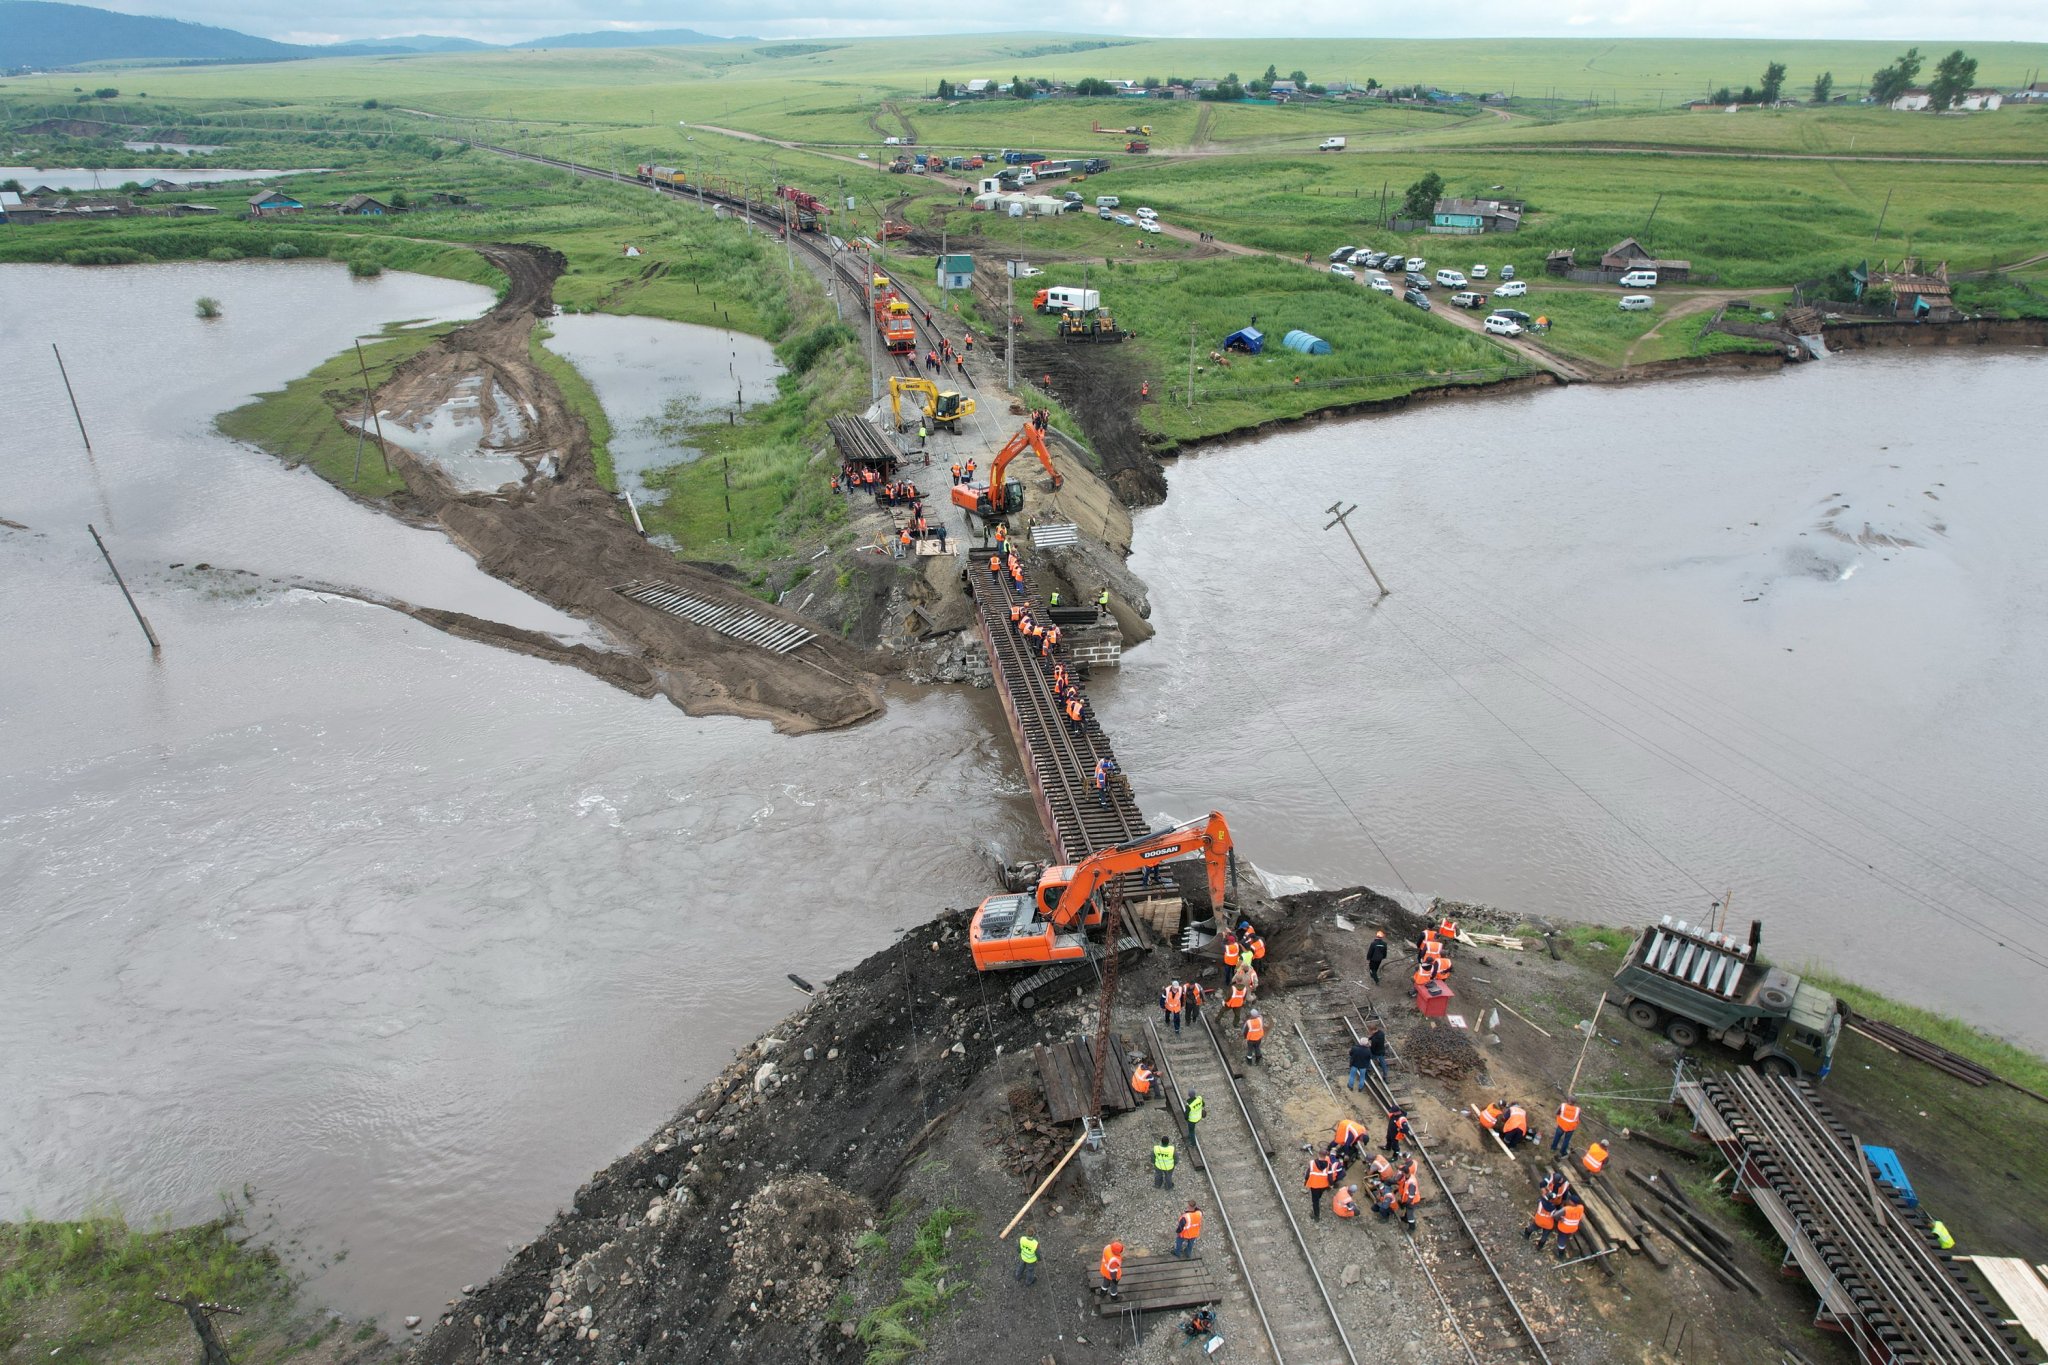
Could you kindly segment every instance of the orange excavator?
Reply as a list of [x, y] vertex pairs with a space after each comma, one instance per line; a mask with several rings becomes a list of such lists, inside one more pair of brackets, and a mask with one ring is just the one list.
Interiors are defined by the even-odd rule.
[[1021, 480], [1006, 479], [1009, 464], [1027, 448], [1033, 451], [1051, 479], [1055, 491], [1063, 485], [1064, 479], [1055, 469], [1039, 425], [1033, 418], [999, 451], [990, 468], [988, 485], [979, 487], [963, 484], [953, 486], [951, 494], [954, 503], [990, 523], [1023, 511], [1025, 493]]
[[[1045, 868], [1030, 889], [986, 898], [972, 916], [969, 938], [974, 964], [979, 971], [1037, 968], [1010, 989], [1011, 1000], [1019, 1009], [1032, 1010], [1046, 988], [1104, 955], [1103, 948], [1090, 942], [1085, 930], [1102, 924], [1107, 913], [1102, 893], [1119, 876], [1198, 856], [1203, 860], [1211, 905], [1220, 913], [1236, 880], [1234, 845], [1226, 820], [1213, 811], [1204, 818], [1150, 834], [1093, 853], [1079, 863]], [[1141, 948], [1140, 940], [1126, 936], [1115, 947], [1119, 953]]]

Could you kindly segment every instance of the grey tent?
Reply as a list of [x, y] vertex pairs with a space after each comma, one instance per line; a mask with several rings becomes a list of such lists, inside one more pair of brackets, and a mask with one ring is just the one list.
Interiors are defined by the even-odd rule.
[[1223, 340], [1223, 349], [1239, 351], [1249, 354], [1259, 354], [1263, 349], [1264, 341], [1262, 333], [1257, 328], [1247, 327], [1230, 334]]
[[1329, 355], [1332, 349], [1328, 343], [1320, 338], [1301, 330], [1290, 330], [1283, 339], [1283, 345], [1290, 350], [1309, 355]]

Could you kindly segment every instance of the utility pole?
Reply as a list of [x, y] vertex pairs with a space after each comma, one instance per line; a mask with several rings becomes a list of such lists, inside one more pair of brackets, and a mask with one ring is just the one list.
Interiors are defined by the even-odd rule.
[[1886, 199], [1880, 213], [1876, 228], [1873, 234], [1873, 243], [1877, 242], [1881, 236], [1882, 226], [1885, 219], [1893, 192], [1893, 188], [1888, 188]]
[[1382, 598], [1390, 593], [1369, 560], [1348, 524], [1347, 518], [1358, 509], [1356, 504], [1344, 509], [1340, 500], [1327, 509], [1335, 518], [1324, 527], [1326, 531], [1341, 525], [1378, 588]]
[[1014, 392], [1017, 384], [1015, 362], [1015, 276], [1009, 274], [1006, 279], [1005, 313], [1006, 335], [1006, 387]]
[[381, 429], [381, 415], [376, 412], [372, 401], [366, 363], [359, 338], [355, 343], [366, 397], [366, 406], [369, 410], [378, 435], [380, 455], [386, 475], [390, 474], [388, 455]]
[[1642, 228], [1641, 233], [1646, 239], [1649, 228], [1660, 206], [1664, 192], [1660, 191], [1653, 203], [1653, 207]]
[[93, 453], [89, 438], [75, 397], [75, 393], [68, 378], [68, 372], [62, 360], [61, 353], [56, 344], [52, 343], [53, 354], [56, 358], [67, 394], [89, 461], [93, 460]]
[[139, 608], [105, 545], [95, 527], [88, 523], [88, 530], [151, 646], [153, 655], [161, 655], [161, 645], [150, 624]]
[[1187, 407], [1192, 411], [1194, 403], [1194, 384], [1197, 328], [1197, 324], [1191, 323], [1190, 332], [1188, 393]]

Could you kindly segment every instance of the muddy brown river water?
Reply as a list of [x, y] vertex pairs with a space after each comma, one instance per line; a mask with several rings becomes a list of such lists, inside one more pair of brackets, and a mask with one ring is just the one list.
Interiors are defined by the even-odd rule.
[[[352, 1312], [428, 1314], [534, 1232], [587, 1174], [645, 1135], [750, 1037], [798, 1001], [784, 974], [824, 978], [936, 909], [985, 892], [984, 845], [1034, 852], [1035, 825], [988, 693], [899, 694], [877, 724], [800, 740], [627, 697], [582, 674], [444, 636], [395, 613], [286, 586], [314, 578], [581, 638], [584, 627], [481, 573], [442, 536], [402, 526], [211, 432], [212, 415], [304, 371], [389, 319], [475, 315], [487, 291], [400, 275], [353, 282], [339, 266], [251, 264], [84, 271], [0, 266], [0, 358], [14, 423], [1, 491], [0, 609], [0, 1211], [204, 1214], [247, 1183], [320, 1272], [314, 1292]], [[1178, 816], [1219, 806], [1266, 868], [1603, 919], [1696, 911], [1727, 886], [1783, 957], [1810, 958], [2040, 1045], [2041, 842], [2048, 587], [2037, 541], [2043, 481], [2030, 405], [2048, 373], [2040, 356], [1833, 360], [1780, 379], [1549, 393], [1306, 429], [1180, 461], [1168, 504], [1140, 518], [1135, 566], [1151, 581], [1161, 634], [1098, 692], [1147, 810]], [[101, 526], [167, 647], [153, 663], [83, 531]], [[1336, 496], [1362, 505], [1356, 525], [1397, 594], [1374, 608], [1357, 561], [1320, 512]], [[97, 450], [85, 460], [48, 355], [62, 344]], [[223, 300], [219, 324], [191, 317], [199, 293]]]

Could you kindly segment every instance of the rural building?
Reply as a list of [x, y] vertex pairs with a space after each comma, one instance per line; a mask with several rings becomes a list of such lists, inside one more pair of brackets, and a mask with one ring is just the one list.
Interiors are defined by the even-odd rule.
[[249, 197], [248, 202], [250, 217], [277, 216], [302, 212], [304, 206], [301, 202], [280, 190], [272, 189], [263, 191]]
[[1892, 101], [1889, 107], [1897, 111], [1915, 111], [1926, 110], [1931, 106], [1932, 98], [1930, 90], [1922, 88], [1913, 88], [1903, 92]]
[[1954, 309], [1947, 262], [1942, 262], [1931, 272], [1925, 271], [1917, 258], [1909, 256], [1901, 259], [1896, 267], [1887, 267], [1881, 262], [1874, 270], [1862, 263], [1850, 272], [1858, 301], [1862, 301], [1870, 290], [1882, 286], [1889, 288], [1893, 297], [1895, 315], [1942, 320], [1951, 315]]
[[1511, 201], [1468, 199], [1442, 199], [1437, 201], [1429, 230], [1434, 233], [1457, 235], [1474, 235], [1487, 232], [1513, 232], [1519, 229], [1523, 208], [1521, 202]]
[[340, 214], [350, 216], [386, 216], [392, 212], [389, 206], [365, 193], [359, 193], [349, 197], [340, 204], [338, 210]]
[[10, 221], [10, 215], [17, 212], [23, 207], [21, 194], [10, 191], [0, 191], [0, 224]]
[[1601, 266], [1602, 270], [1623, 271], [1639, 269], [1655, 269], [1663, 282], [1684, 281], [1690, 277], [1692, 263], [1688, 260], [1655, 258], [1636, 238], [1630, 237], [1622, 240], [1602, 255]]
[[219, 210], [214, 206], [182, 202], [165, 205], [162, 209], [153, 211], [165, 216], [176, 217], [202, 216], [216, 214]]
[[958, 290], [971, 288], [973, 279], [974, 263], [972, 256], [964, 253], [952, 253], [937, 258], [936, 283], [941, 290]]
[[1574, 249], [1556, 249], [1547, 253], [1545, 260], [1545, 270], [1547, 274], [1562, 276], [1567, 275], [1576, 268]]
[[1955, 107], [1962, 110], [1984, 111], [1995, 110], [2001, 107], [2004, 97], [2000, 92], [1990, 89], [1974, 89], [1965, 93], [1958, 101]]
[[2025, 87], [2012, 92], [2005, 97], [2009, 100], [2019, 102], [2048, 102], [2048, 82], [2035, 82]]
[[991, 95], [994, 82], [990, 79], [982, 78], [968, 80], [965, 87], [965, 93], [972, 96], [983, 97]]

